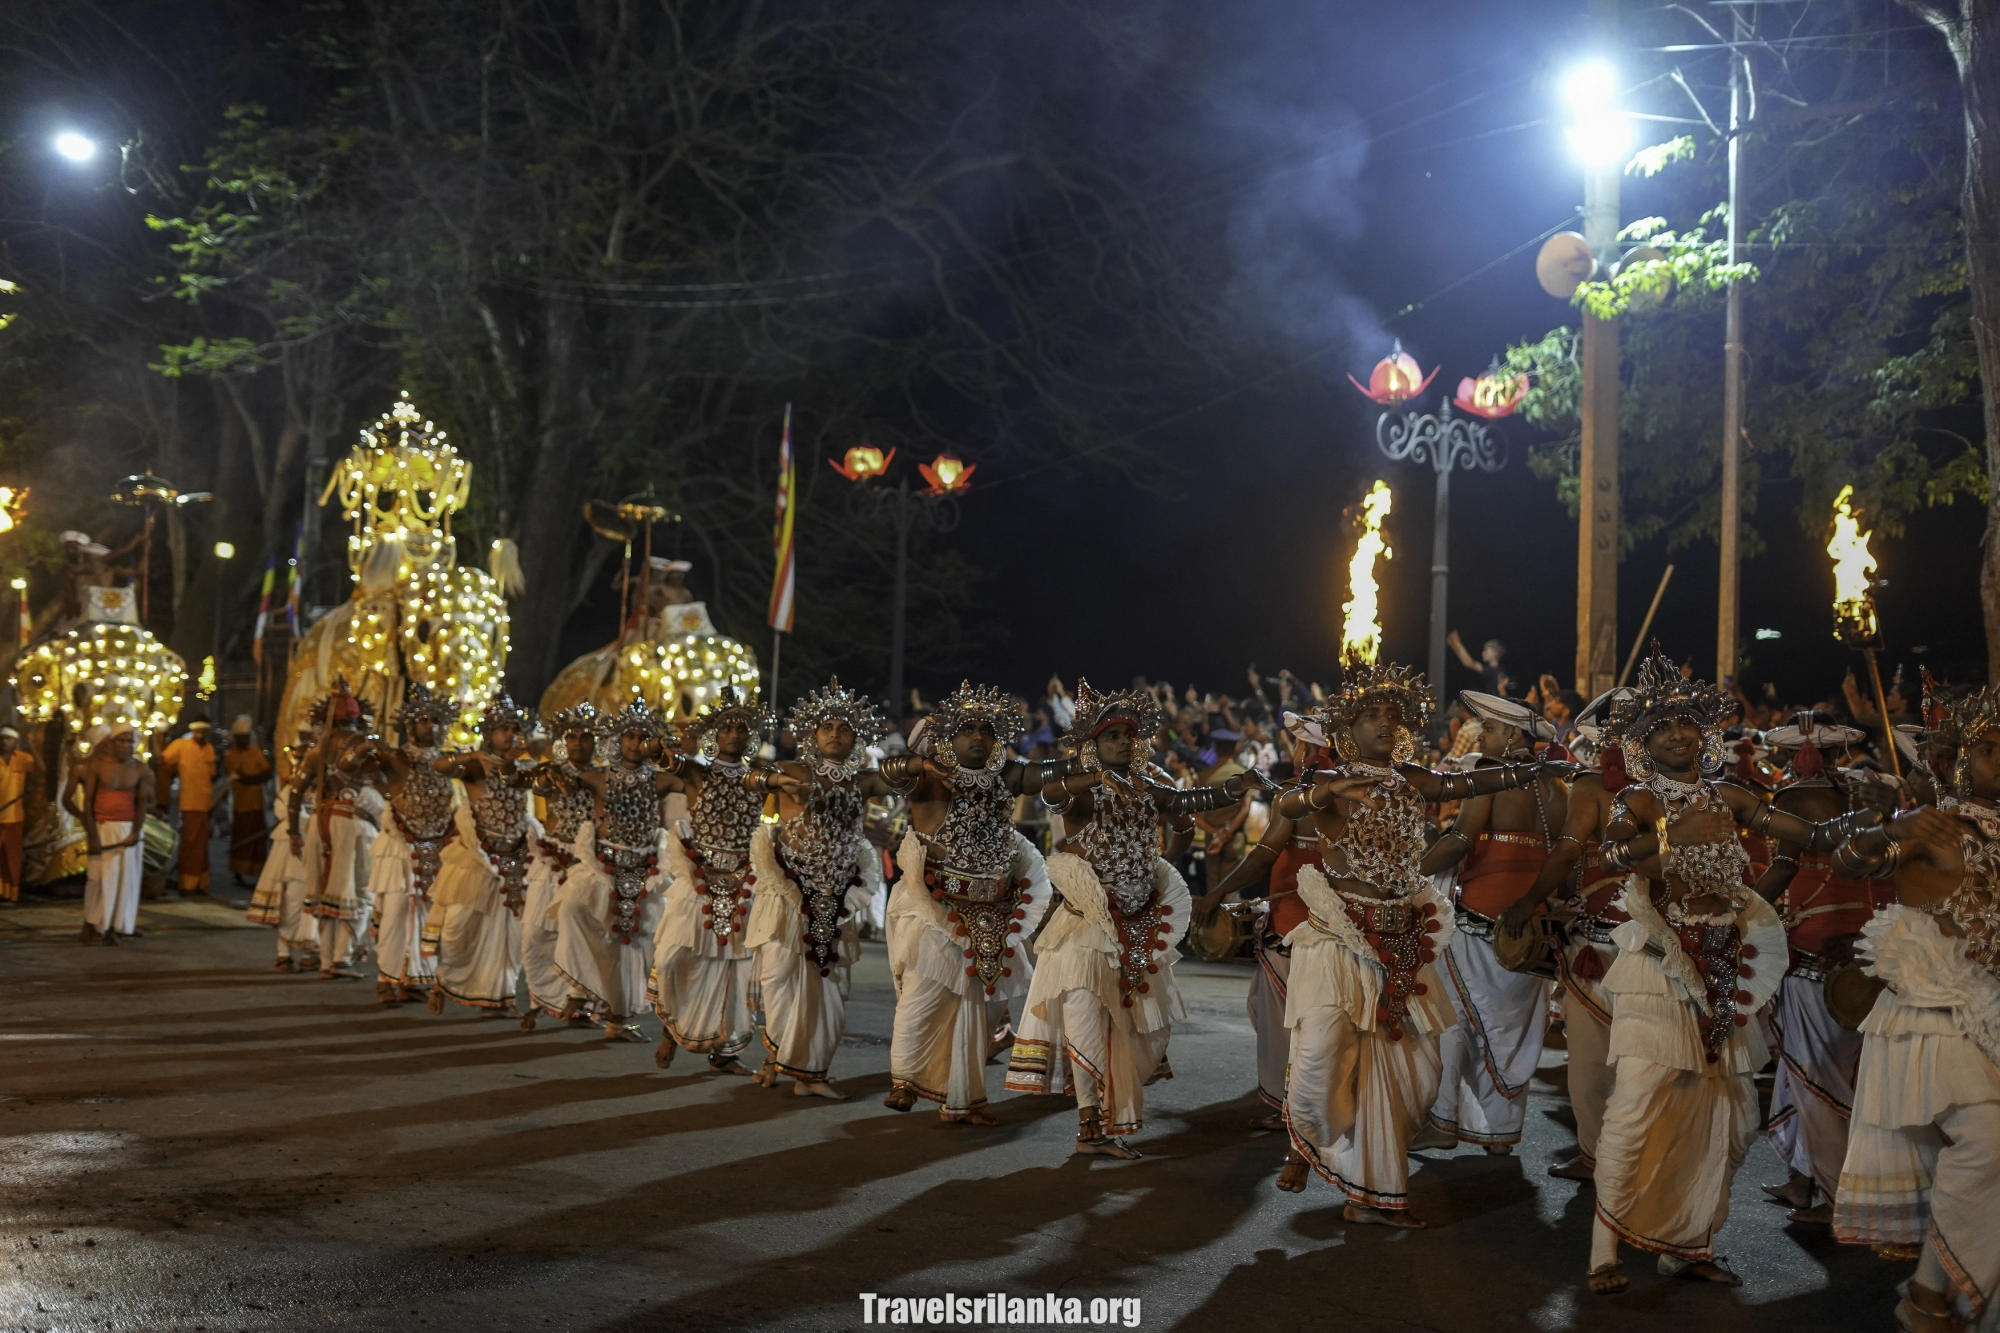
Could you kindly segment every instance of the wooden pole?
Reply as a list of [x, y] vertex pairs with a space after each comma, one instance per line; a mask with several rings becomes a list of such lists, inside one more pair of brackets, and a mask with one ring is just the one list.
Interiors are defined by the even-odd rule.
[[1870, 646], [1862, 649], [1867, 662], [1878, 706], [1885, 746], [1894, 777], [1900, 784], [1902, 777], [1891, 717], [1888, 712], [1875, 649]]
[[1644, 644], [1667, 585], [1674, 571], [1674, 566], [1670, 563], [1666, 567], [1653, 599], [1645, 616], [1631, 651], [1616, 681], [1617, 687], [1623, 687], [1633, 668]]

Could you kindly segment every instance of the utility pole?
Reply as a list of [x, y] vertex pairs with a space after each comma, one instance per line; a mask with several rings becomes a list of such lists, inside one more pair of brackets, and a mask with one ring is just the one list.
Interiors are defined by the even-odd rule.
[[[1721, 447], [1720, 570], [1716, 680], [1719, 686], [1736, 674], [1738, 663], [1740, 560], [1740, 446], [1744, 413], [1742, 320], [1743, 284], [1739, 279], [1728, 285], [1725, 324], [1724, 418]], [[1732, 8], [1734, 44], [1730, 52], [1727, 249], [1728, 262], [1735, 265], [1739, 257], [1739, 179], [1745, 60], [1741, 46], [1749, 30], [1740, 5]]]
[[[1616, 320], [1600, 319], [1586, 311], [1583, 317], [1581, 418], [1576, 679], [1578, 692], [1589, 699], [1613, 687], [1617, 672], [1617, 572], [1619, 552], [1619, 333]], [[1615, 160], [1586, 164], [1583, 233], [1601, 274], [1608, 274], [1617, 260], [1622, 162]], [[1608, 59], [1615, 51], [1618, 37], [1618, 0], [1590, 0], [1588, 9], [1592, 50]]]

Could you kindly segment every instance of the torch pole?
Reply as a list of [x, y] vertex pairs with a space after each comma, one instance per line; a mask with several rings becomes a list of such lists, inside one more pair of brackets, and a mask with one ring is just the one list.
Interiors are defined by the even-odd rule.
[[1899, 757], [1895, 741], [1892, 722], [1886, 706], [1886, 700], [1875, 649], [1871, 647], [1864, 647], [1862, 651], [1866, 659], [1878, 707], [1885, 747], [1893, 775], [1900, 785], [1902, 777]]
[[1647, 635], [1675, 567], [1670, 563], [1666, 567], [1653, 599], [1643, 620], [1631, 651], [1617, 679], [1616, 686], [1622, 687], [1628, 678], [1647, 639]]

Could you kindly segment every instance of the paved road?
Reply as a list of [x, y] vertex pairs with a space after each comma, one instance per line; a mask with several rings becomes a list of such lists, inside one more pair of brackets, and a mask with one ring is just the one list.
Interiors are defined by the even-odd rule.
[[1550, 1153], [1570, 1143], [1559, 1054], [1537, 1082], [1524, 1153], [1496, 1160], [1472, 1150], [1426, 1156], [1413, 1187], [1431, 1231], [1399, 1234], [1344, 1224], [1330, 1189], [1285, 1196], [1270, 1185], [1283, 1145], [1253, 1131], [1244, 968], [1185, 968], [1191, 1015], [1173, 1039], [1174, 1080], [1149, 1090], [1143, 1162], [1084, 1161], [1068, 1154], [1074, 1111], [1060, 1100], [1000, 1094], [998, 1065], [989, 1071], [1003, 1127], [980, 1130], [883, 1110], [891, 1011], [885, 960], [873, 945], [859, 970], [837, 1074], [855, 1099], [837, 1106], [706, 1074], [697, 1060], [658, 1072], [646, 1046], [608, 1046], [589, 1033], [374, 1005], [371, 986], [271, 974], [271, 937], [212, 909], [159, 918], [160, 928], [127, 948], [81, 948], [68, 937], [0, 944], [0, 1233], [9, 1281], [0, 1284], [0, 1330], [239, 1330], [847, 1329], [862, 1327], [859, 1292], [917, 1296], [994, 1292], [1142, 1298], [1143, 1328], [1279, 1330], [1332, 1318], [1349, 1330], [1809, 1330], [1890, 1328], [1891, 1285], [1908, 1271], [1817, 1235], [1789, 1233], [1755, 1188], [1783, 1173], [1762, 1146], [1743, 1173], [1722, 1247], [1747, 1279], [1738, 1293], [1657, 1278], [1641, 1263], [1630, 1294], [1608, 1301], [1583, 1291], [1590, 1193], [1543, 1175]]

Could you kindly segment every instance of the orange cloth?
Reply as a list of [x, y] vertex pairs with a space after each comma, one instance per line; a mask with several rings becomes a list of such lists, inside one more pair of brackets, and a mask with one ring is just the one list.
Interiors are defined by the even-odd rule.
[[168, 745], [162, 754], [163, 765], [171, 779], [178, 776], [180, 784], [180, 808], [184, 813], [197, 811], [205, 813], [211, 809], [217, 760], [214, 747], [189, 735], [177, 739]]
[[1279, 854], [1271, 869], [1269, 880], [1270, 919], [1272, 927], [1280, 938], [1305, 921], [1310, 913], [1297, 893], [1300, 868], [1318, 862], [1319, 844], [1316, 838], [1295, 838]]
[[184, 807], [182, 811], [181, 841], [178, 872], [178, 883], [182, 891], [206, 891], [210, 885], [209, 856], [209, 836], [210, 812], [206, 810], [189, 810]]
[[1742, 873], [1743, 882], [1748, 887], [1754, 887], [1771, 864], [1772, 853], [1770, 843], [1766, 838], [1751, 834], [1748, 830], [1739, 829], [1739, 838], [1749, 861]]
[[99, 823], [118, 822], [135, 823], [135, 791], [99, 787], [95, 793], [92, 809], [95, 820]]
[[255, 812], [261, 814], [264, 808], [263, 782], [271, 776], [272, 766], [262, 749], [254, 744], [239, 748], [232, 744], [225, 750], [223, 761], [225, 769], [232, 780], [231, 808], [233, 813]]
[[0, 823], [0, 901], [18, 901], [22, 866], [25, 824], [18, 821]]
[[33, 759], [18, 749], [4, 761], [0, 761], [0, 825], [23, 823], [25, 818], [25, 797], [27, 777], [33, 766]]
[[1500, 916], [1532, 887], [1549, 855], [1546, 841], [1541, 834], [1522, 831], [1480, 832], [1466, 858], [1459, 874], [1459, 901], [1470, 911], [1489, 918]]

